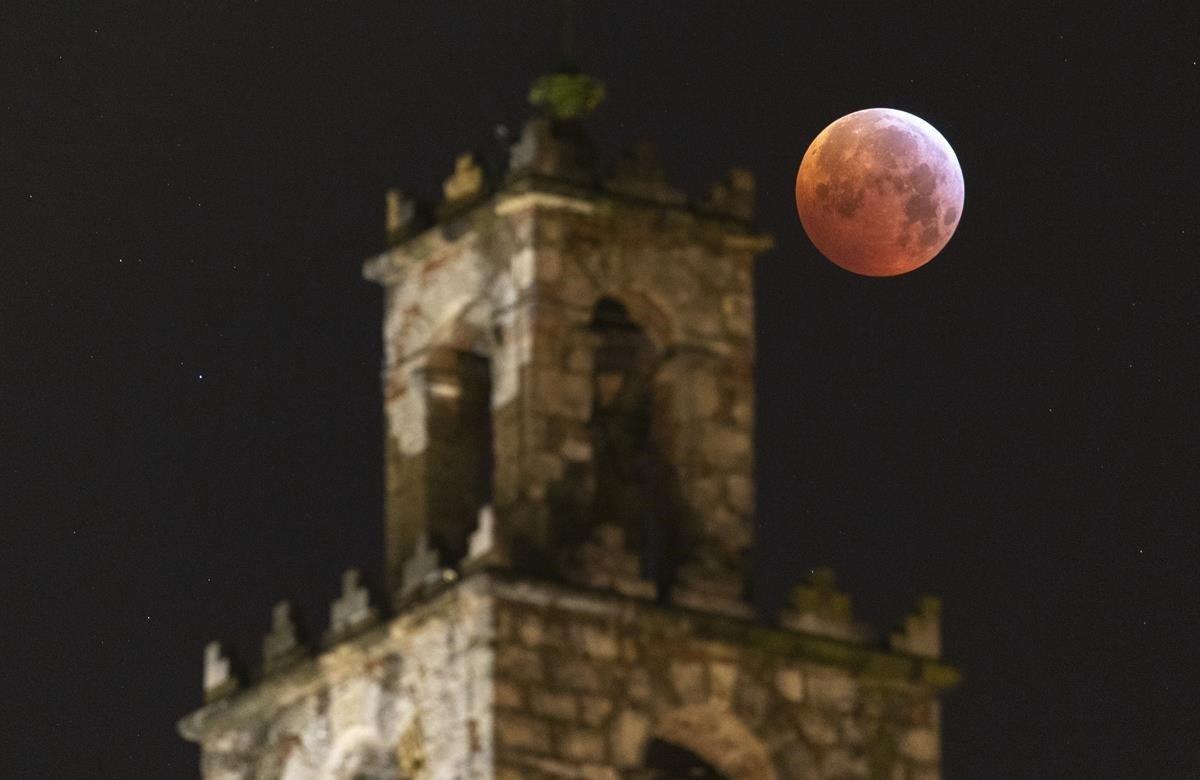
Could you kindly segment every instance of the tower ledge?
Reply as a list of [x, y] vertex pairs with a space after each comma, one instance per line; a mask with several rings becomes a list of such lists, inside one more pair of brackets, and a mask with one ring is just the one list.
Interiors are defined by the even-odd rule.
[[391, 214], [401, 213], [412, 216], [407, 222], [389, 221], [388, 236], [396, 236], [389, 249], [366, 260], [362, 271], [364, 279], [381, 284], [397, 282], [393, 271], [414, 258], [423, 257], [435, 247], [454, 241], [470, 231], [472, 225], [486, 226], [492, 216], [506, 216], [534, 210], [564, 211], [587, 215], [603, 214], [624, 207], [658, 209], [673, 213], [676, 218], [694, 219], [730, 250], [758, 254], [768, 251], [774, 246], [774, 237], [757, 231], [749, 220], [696, 203], [661, 201], [603, 187], [525, 173], [490, 194], [473, 199], [464, 207], [442, 211], [442, 219], [431, 223], [426, 216], [429, 210], [396, 189], [388, 192], [388, 209]]
[[[479, 570], [410, 604], [405, 610], [339, 640], [313, 655], [260, 675], [251, 685], [228, 692], [178, 721], [177, 730], [187, 740], [204, 743], [278, 717], [279, 713], [365, 673], [370, 676], [391, 658], [395, 663], [428, 664], [428, 635], [444, 636], [452, 645], [437, 656], [445, 666], [427, 671], [446, 677], [442, 684], [428, 677], [423, 684], [447, 686], [446, 693], [463, 679], [455, 671], [455, 664], [491, 662], [528, 682], [552, 686], [551, 678], [577, 677], [571, 684], [591, 688], [586, 663], [613, 670], [624, 664], [632, 676], [640, 664], [657, 662], [646, 651], [646, 642], [687, 649], [681, 660], [700, 654], [715, 662], [747, 667], [751, 658], [768, 658], [779, 671], [770, 677], [784, 699], [804, 700], [802, 677], [810, 676], [808, 696], [841, 696], [841, 686], [912, 687], [936, 694], [959, 685], [959, 670], [939, 660], [881, 644], [803, 632], [704, 611], [665, 606], [606, 590], [534, 578], [503, 570]], [[570, 645], [586, 665], [556, 670], [549, 657]], [[818, 685], [833, 686], [827, 691], [813, 690]]]

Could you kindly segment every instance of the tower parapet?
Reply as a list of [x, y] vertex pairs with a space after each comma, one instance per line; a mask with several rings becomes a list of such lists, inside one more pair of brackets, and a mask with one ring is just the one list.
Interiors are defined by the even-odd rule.
[[894, 650], [924, 657], [936, 659], [941, 657], [941, 599], [931, 596], [925, 596], [921, 600], [917, 611], [906, 616], [901, 629], [889, 635], [889, 646]]
[[641, 140], [627, 147], [613, 167], [611, 172], [604, 182], [604, 187], [607, 191], [668, 205], [683, 206], [687, 204], [687, 195], [682, 191], [670, 185], [658, 157], [657, 146], [650, 140]]
[[751, 221], [754, 216], [755, 181], [752, 172], [742, 168], [731, 168], [724, 179], [712, 185], [708, 197], [702, 204], [703, 208], [740, 220]]
[[343, 574], [341, 584], [341, 595], [330, 605], [330, 614], [329, 627], [324, 640], [326, 645], [331, 645], [365, 630], [376, 624], [380, 618], [380, 610], [371, 589], [364, 583], [360, 570], [351, 568]]
[[305, 642], [304, 633], [298, 621], [293, 604], [289, 601], [280, 601], [273, 607], [271, 630], [262, 638], [263, 674], [269, 675], [285, 669], [308, 656], [308, 648]]
[[873, 634], [869, 628], [853, 620], [850, 596], [835, 589], [836, 579], [833, 570], [825, 567], [813, 570], [808, 580], [793, 587], [790, 593], [789, 604], [780, 614], [779, 623], [784, 627], [795, 631], [863, 643], [873, 640]]
[[228, 648], [218, 641], [212, 641], [207, 644], [204, 651], [203, 680], [204, 701], [208, 703], [228, 696], [236, 692], [241, 687], [241, 675], [237, 667], [237, 661]]
[[444, 220], [464, 212], [480, 202], [487, 193], [487, 182], [482, 162], [476, 154], [468, 151], [461, 154], [456, 158], [454, 171], [443, 183], [444, 200], [439, 207], [439, 217]]
[[414, 197], [396, 189], [391, 189], [385, 195], [385, 232], [388, 246], [394, 246], [407, 240], [428, 227], [430, 222], [428, 208]]

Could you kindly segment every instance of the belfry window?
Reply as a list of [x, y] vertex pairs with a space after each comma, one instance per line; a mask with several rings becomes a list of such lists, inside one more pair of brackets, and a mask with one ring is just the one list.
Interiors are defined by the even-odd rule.
[[474, 352], [448, 348], [433, 350], [428, 359], [426, 373], [426, 388], [429, 411], [429, 442], [427, 467], [429, 498], [429, 525], [432, 541], [452, 560], [458, 560], [466, 551], [466, 539], [475, 526], [480, 507], [491, 502], [494, 462], [491, 411], [491, 385], [490, 360]]
[[680, 746], [661, 740], [655, 739], [647, 747], [642, 771], [634, 776], [641, 780], [716, 780], [726, 780], [726, 776], [694, 753]]
[[631, 320], [624, 305], [614, 299], [606, 298], [597, 302], [589, 328], [594, 335], [593, 402], [589, 428], [592, 441], [594, 470], [594, 496], [591, 510], [593, 524], [609, 524], [622, 528], [628, 545], [648, 559], [649, 530], [653, 521], [653, 492], [654, 454], [650, 434], [652, 406], [651, 382], [654, 359], [653, 345], [642, 329]]

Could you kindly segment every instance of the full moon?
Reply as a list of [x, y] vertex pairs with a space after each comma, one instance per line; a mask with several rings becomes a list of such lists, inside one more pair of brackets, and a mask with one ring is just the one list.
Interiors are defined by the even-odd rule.
[[879, 277], [903, 274], [926, 264], [944, 248], [958, 225], [964, 201], [964, 181], [954, 150], [936, 129], [915, 115], [889, 108], [872, 108], [851, 113], [831, 123], [815, 138], [804, 155], [796, 179], [796, 203], [802, 226], [817, 249], [834, 264], [857, 274]]

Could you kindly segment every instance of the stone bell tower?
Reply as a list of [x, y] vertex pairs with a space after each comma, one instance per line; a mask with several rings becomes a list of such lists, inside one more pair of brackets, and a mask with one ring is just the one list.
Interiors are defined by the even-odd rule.
[[289, 604], [277, 605], [259, 673], [239, 675], [220, 644], [206, 650], [205, 706], [180, 722], [180, 732], [203, 747], [203, 775], [213, 778], [675, 778], [938, 777], [940, 761], [939, 695], [958, 675], [940, 662], [939, 605], [931, 598], [899, 630], [882, 638], [857, 622], [828, 570], [814, 570], [770, 626], [753, 620], [749, 575], [754, 543], [753, 261], [772, 242], [752, 227], [753, 178], [736, 168], [703, 199], [691, 200], [669, 184], [649, 144], [636, 145], [604, 167], [584, 128], [584, 118], [604, 97], [601, 83], [578, 72], [560, 72], [535, 81], [529, 97], [538, 111], [525, 125], [501, 175], [489, 176], [475, 155], [460, 155], [436, 210], [394, 191], [387, 195], [388, 250], [366, 262], [363, 272], [384, 294], [385, 588], [379, 595], [349, 571], [320, 644], [302, 642]]
[[389, 586], [404, 590], [404, 562], [423, 544], [451, 563], [472, 556], [470, 538], [482, 510], [487, 514], [486, 561], [506, 569], [652, 596], [660, 601], [746, 616], [747, 554], [753, 542], [753, 375], [752, 261], [771, 241], [748, 228], [753, 186], [749, 173], [736, 170], [708, 201], [692, 206], [665, 182], [651, 146], [638, 145], [602, 177], [578, 114], [600, 87], [585, 76], [558, 74], [539, 84], [534, 95], [546, 112], [530, 121], [511, 153], [509, 171], [492, 193], [475, 158], [464, 154], [446, 185], [439, 226], [418, 232], [416, 205], [391, 195], [393, 250], [366, 263], [365, 275], [383, 286], [385, 299], [386, 519]]

